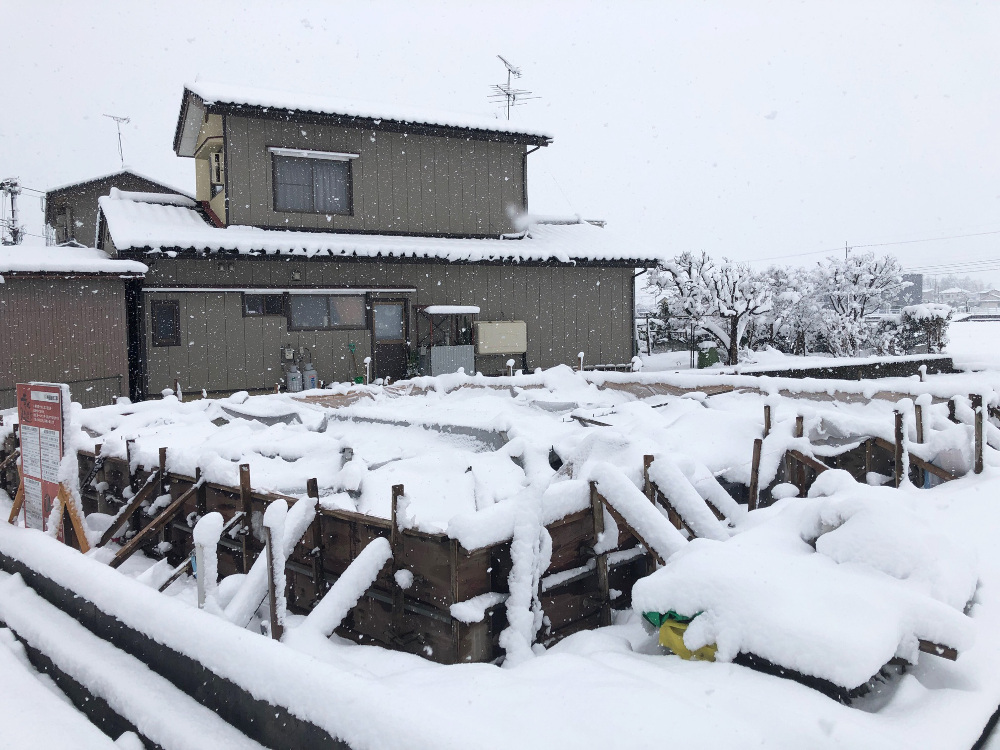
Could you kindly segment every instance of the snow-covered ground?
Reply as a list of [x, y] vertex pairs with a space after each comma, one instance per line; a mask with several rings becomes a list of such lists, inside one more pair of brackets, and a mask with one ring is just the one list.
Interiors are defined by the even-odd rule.
[[[280, 645], [196, 607], [190, 578], [159, 595], [150, 586], [149, 561], [137, 556], [117, 572], [102, 566], [102, 551], [87, 561], [35, 532], [0, 527], [0, 549], [31, 559], [119, 616], [256, 689], [299, 705], [302, 714], [359, 747], [661, 747], [666, 742], [697, 748], [970, 748], [1000, 700], [1000, 503], [1000, 452], [989, 448], [984, 471], [932, 489], [869, 487], [835, 474], [809, 499], [787, 498], [759, 511], [732, 513], [729, 524], [699, 526], [709, 538], [685, 543], [663, 568], [640, 583], [636, 596], [651, 609], [704, 610], [690, 630], [690, 646], [719, 645], [718, 662], [685, 661], [663, 651], [636, 611], [622, 611], [610, 627], [578, 633], [549, 648], [521, 649], [503, 665], [438, 666], [419, 657], [322, 637], [294, 616]], [[406, 486], [407, 522], [424, 530], [450, 533], [469, 547], [508, 537], [525, 517], [515, 512], [536, 503], [542, 517], [587, 503], [586, 479], [640, 483], [643, 454], [663, 456], [652, 467], [657, 483], [702, 489], [712, 478], [748, 482], [752, 442], [762, 434], [764, 403], [771, 405], [772, 425], [761, 466], [761, 486], [768, 485], [787, 446], [808, 451], [809, 441], [870, 434], [892, 439], [894, 408], [907, 413], [907, 440], [914, 441], [913, 404], [860, 398], [882, 389], [911, 394], [924, 405], [927, 449], [961, 473], [971, 466], [971, 428], [949, 422], [944, 403], [930, 404], [930, 395], [1000, 391], [999, 372], [860, 383], [785, 381], [700, 373], [580, 374], [559, 367], [540, 375], [493, 379], [447, 376], [389, 388], [342, 388], [309, 394], [178, 402], [173, 399], [81, 411], [73, 419], [100, 437], [78, 435], [83, 447], [101, 441], [107, 455], [125, 455], [125, 439], [135, 439], [135, 455], [148, 466], [166, 445], [170, 469], [192, 475], [196, 464], [213, 481], [236, 484], [238, 463], [250, 463], [255, 487], [303, 496], [308, 477], [318, 477], [322, 504], [387, 517], [391, 485]], [[729, 662], [742, 645], [799, 670], [852, 685], [895, 656], [914, 662], [847, 707], [810, 688]], [[739, 385], [729, 393], [651, 394], [631, 387], [663, 381], [691, 387], [700, 383]], [[915, 650], [916, 637], [959, 648], [955, 663]], [[23, 606], [13, 583], [0, 587], [0, 609]], [[242, 582], [222, 580], [217, 597], [224, 609]], [[791, 436], [796, 415], [804, 415], [805, 440]], [[13, 687], [39, 679], [22, 666]], [[509, 619], [531, 602], [510, 597]], [[789, 389], [818, 391], [813, 399], [789, 397]], [[829, 398], [835, 391], [859, 396], [856, 404]], [[548, 463], [551, 449], [565, 462], [558, 472]], [[986, 439], [1000, 446], [1000, 431], [990, 425]]]
[[995, 321], [959, 321], [951, 323], [948, 330], [949, 342], [945, 352], [952, 356], [957, 367], [965, 369], [1000, 369], [1000, 320]]

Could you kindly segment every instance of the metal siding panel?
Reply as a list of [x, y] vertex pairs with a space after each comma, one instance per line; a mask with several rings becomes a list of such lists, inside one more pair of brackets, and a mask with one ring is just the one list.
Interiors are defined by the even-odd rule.
[[466, 143], [464, 139], [453, 138], [448, 140], [447, 158], [445, 166], [449, 181], [449, 231], [457, 234], [468, 233], [467, 222], [467, 213], [464, 203], [464, 193], [465, 179], [463, 157]]
[[182, 339], [182, 343], [186, 348], [188, 356], [187, 375], [187, 386], [199, 390], [208, 387], [209, 375], [209, 360], [210, 356], [208, 332], [208, 327], [206, 319], [206, 295], [201, 293], [185, 294], [185, 314], [181, 318], [186, 321], [186, 336]]
[[284, 345], [288, 339], [287, 332], [287, 320], [283, 317], [264, 317], [262, 321], [260, 344], [262, 366], [261, 381], [266, 389], [271, 389], [282, 378], [281, 362], [279, 354], [280, 347]]
[[246, 388], [257, 390], [266, 387], [264, 376], [264, 365], [262, 341], [263, 337], [263, 328], [265, 317], [242, 317], [244, 332], [244, 367]]
[[223, 295], [226, 355], [227, 367], [227, 386], [230, 390], [245, 389], [247, 381], [244, 329], [239, 294], [228, 293]]
[[248, 144], [247, 120], [240, 117], [225, 116], [225, 127], [226, 181], [228, 185], [229, 224], [246, 224], [250, 220], [252, 200], [250, 189], [252, 183], [249, 166], [250, 154]]
[[205, 294], [204, 303], [206, 331], [205, 345], [208, 362], [208, 371], [207, 386], [209, 390], [218, 391], [228, 390], [227, 348], [225, 312], [226, 314], [225, 295], [218, 293]]
[[373, 131], [359, 131], [359, 157], [354, 164], [359, 167], [360, 171], [353, 173], [355, 192], [355, 214], [360, 210], [361, 225], [364, 230], [369, 231], [375, 230], [379, 226], [378, 173], [376, 137]]
[[406, 196], [408, 208], [409, 222], [412, 231], [421, 232], [426, 232], [428, 228], [427, 217], [424, 206], [424, 172], [421, 155], [422, 151], [421, 137], [411, 135], [406, 140], [405, 168], [406, 184]]
[[391, 177], [392, 173], [391, 154], [391, 144], [388, 133], [376, 133], [377, 197], [378, 205], [378, 228], [384, 231], [391, 231], [394, 227], [394, 212], [392, 204], [392, 190]]
[[[366, 198], [362, 193], [367, 185], [364, 172], [368, 160], [360, 157], [351, 161], [351, 190], [352, 216], [334, 216], [333, 225], [336, 229], [359, 230], [364, 230], [368, 228], [369, 224], [365, 207]], [[330, 129], [330, 150], [343, 152], [364, 154], [363, 144], [365, 140], [364, 135], [361, 130], [342, 128]]]
[[450, 186], [447, 161], [448, 147], [444, 139], [435, 139], [433, 172], [435, 211], [435, 224], [428, 230], [433, 233], [450, 233]]
[[487, 143], [480, 141], [473, 141], [473, 168], [475, 176], [475, 218], [476, 232], [486, 234], [491, 233], [490, 218], [489, 181], [489, 151]]

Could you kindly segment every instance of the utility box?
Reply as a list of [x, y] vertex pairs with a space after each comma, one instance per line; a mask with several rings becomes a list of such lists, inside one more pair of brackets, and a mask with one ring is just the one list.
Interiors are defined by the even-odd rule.
[[497, 322], [476, 322], [476, 353], [480, 355], [503, 354], [521, 354], [527, 351], [526, 325], [525, 321], [499, 321]]
[[430, 363], [422, 362], [424, 371], [433, 376], [458, 372], [458, 368], [463, 368], [465, 373], [469, 375], [475, 374], [475, 360], [474, 347], [470, 345], [439, 346], [441, 345], [428, 348], [429, 358]]

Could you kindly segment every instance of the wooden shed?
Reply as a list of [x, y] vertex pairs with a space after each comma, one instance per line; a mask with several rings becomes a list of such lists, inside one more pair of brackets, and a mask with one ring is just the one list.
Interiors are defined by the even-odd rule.
[[111, 403], [115, 397], [129, 395], [127, 304], [130, 286], [136, 289], [148, 267], [139, 262], [113, 259], [97, 249], [19, 245], [0, 248], [0, 388], [0, 408], [9, 408], [15, 405], [15, 386], [17, 382], [48, 381], [69, 383], [74, 399], [87, 407]]

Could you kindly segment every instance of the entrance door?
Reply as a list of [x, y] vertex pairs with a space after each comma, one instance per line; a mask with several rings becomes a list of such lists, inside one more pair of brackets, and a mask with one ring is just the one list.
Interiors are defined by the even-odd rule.
[[407, 304], [405, 300], [380, 300], [372, 303], [372, 325], [374, 376], [378, 378], [390, 377], [395, 380], [404, 378], [407, 368], [408, 350], [406, 338], [407, 330]]

